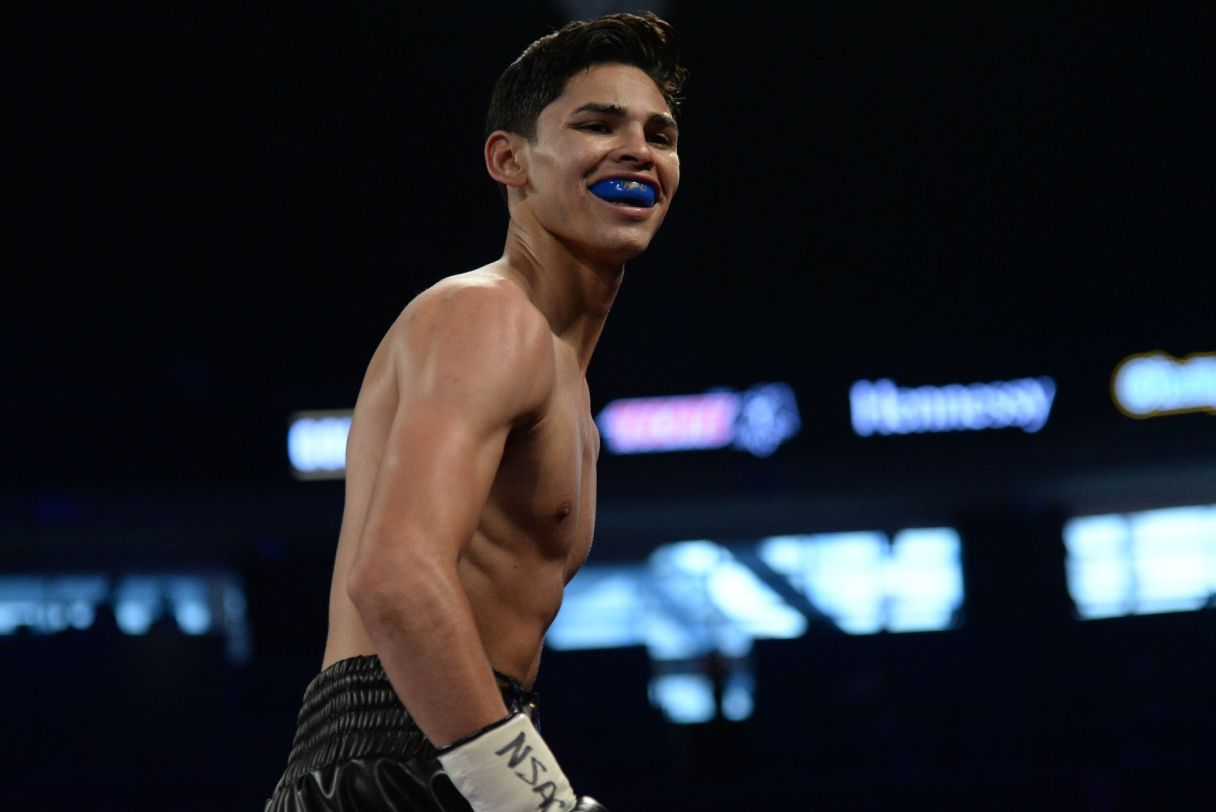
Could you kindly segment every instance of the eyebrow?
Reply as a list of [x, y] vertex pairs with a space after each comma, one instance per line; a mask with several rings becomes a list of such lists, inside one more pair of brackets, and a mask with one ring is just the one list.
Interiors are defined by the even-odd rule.
[[[619, 105], [590, 102], [573, 111], [575, 115], [588, 112], [601, 114], [616, 118], [623, 118], [627, 116], [625, 109]], [[679, 128], [674, 118], [668, 114], [660, 113], [654, 113], [647, 118], [647, 125], [653, 127], [661, 129], [670, 129], [678, 133]]]

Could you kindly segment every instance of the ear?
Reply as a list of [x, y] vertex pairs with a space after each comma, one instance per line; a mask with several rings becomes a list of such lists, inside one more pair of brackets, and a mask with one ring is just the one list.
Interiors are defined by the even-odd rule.
[[493, 180], [508, 187], [521, 187], [527, 184], [527, 160], [525, 139], [518, 135], [501, 130], [496, 130], [489, 135], [485, 144], [485, 159], [487, 171]]

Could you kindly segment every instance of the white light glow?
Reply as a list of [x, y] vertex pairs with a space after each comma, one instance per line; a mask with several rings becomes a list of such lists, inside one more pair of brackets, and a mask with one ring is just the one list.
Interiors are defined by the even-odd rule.
[[897, 632], [930, 631], [950, 628], [957, 612], [963, 603], [964, 591], [960, 558], [961, 542], [957, 532], [950, 528], [905, 529], [894, 536], [887, 564], [886, 590], [888, 597], [888, 630]]
[[97, 575], [60, 575], [49, 577], [26, 575], [0, 576], [0, 635], [10, 634], [23, 627], [37, 634], [54, 634], [70, 628], [83, 629], [91, 626], [93, 619], [92, 606], [104, 599], [109, 589], [107, 578]]
[[1113, 373], [1111, 387], [1114, 402], [1123, 413], [1131, 417], [1142, 418], [1190, 412], [1206, 411], [1216, 414], [1216, 353], [1196, 353], [1179, 360], [1162, 351], [1131, 356], [1123, 360]]
[[344, 475], [346, 443], [352, 420], [352, 412], [348, 410], [329, 412], [301, 412], [292, 416], [288, 429], [287, 448], [293, 474], [298, 478], [309, 479], [340, 478]]
[[92, 606], [82, 601], [72, 602], [69, 608], [69, 623], [74, 629], [82, 630], [90, 628], [94, 622], [95, 616], [95, 612]]
[[700, 674], [669, 674], [652, 677], [649, 690], [652, 705], [662, 710], [668, 720], [678, 724], [692, 724], [708, 722], [715, 716], [716, 712], [712, 683], [708, 677]]
[[176, 605], [174, 609], [175, 619], [180, 629], [186, 634], [194, 636], [204, 634], [211, 630], [212, 622], [211, 611], [203, 601], [189, 600]]
[[558, 650], [587, 649], [606, 649], [642, 645], [650, 634], [662, 633], [651, 628], [641, 589], [642, 567], [586, 566], [567, 586], [561, 610], [548, 631], [547, 644]]
[[730, 675], [727, 679], [723, 691], [721, 703], [721, 711], [724, 718], [733, 721], [742, 721], [752, 716], [754, 709], [754, 696], [755, 684], [754, 679], [750, 673]]
[[806, 629], [805, 617], [787, 604], [749, 569], [735, 559], [728, 549], [708, 541], [698, 540], [663, 545], [651, 557], [652, 574], [656, 584], [691, 617], [702, 619], [711, 636], [719, 640], [732, 656], [737, 656], [739, 647], [747, 648], [749, 644], [734, 632], [741, 632], [749, 638], [787, 639], [800, 636]]
[[753, 545], [730, 547], [705, 539], [676, 542], [658, 547], [644, 566], [587, 566], [568, 584], [561, 609], [545, 639], [550, 648], [569, 650], [644, 646], [652, 661], [667, 671], [651, 683], [651, 699], [674, 723], [706, 722], [720, 711], [727, 719], [745, 719], [753, 713], [754, 678], [747, 672], [728, 673], [724, 679], [721, 708], [716, 709], [711, 680], [694, 669], [711, 656], [738, 662], [747, 659], [756, 639], [787, 639], [806, 633], [806, 616], [782, 597], [790, 592], [774, 578], [783, 578], [841, 628], [856, 635], [886, 631], [936, 631], [951, 628], [963, 600], [959, 536], [950, 528], [901, 530], [890, 543], [883, 533], [873, 532], [774, 537]]
[[956, 532], [950, 528], [905, 529], [889, 544], [884, 533], [864, 532], [771, 537], [759, 546], [760, 557], [775, 571], [783, 575], [819, 609], [845, 631], [854, 635], [880, 632], [935, 631], [951, 628], [963, 600], [963, 583], [960, 556], [960, 541]]
[[128, 635], [142, 635], [148, 632], [154, 619], [152, 605], [136, 600], [121, 600], [115, 608], [115, 616], [119, 629]]
[[1200, 506], [1147, 511], [1135, 514], [1090, 516], [1070, 520], [1063, 529], [1067, 553], [1066, 572], [1069, 589], [1080, 616], [1087, 619], [1162, 612], [1197, 610], [1206, 606], [1216, 592], [1216, 507]]

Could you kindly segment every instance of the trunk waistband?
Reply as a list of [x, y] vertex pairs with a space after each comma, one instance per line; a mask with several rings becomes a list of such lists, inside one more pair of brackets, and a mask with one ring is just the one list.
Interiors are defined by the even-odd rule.
[[[397, 696], [377, 655], [366, 655], [340, 660], [318, 674], [306, 688], [284, 781], [291, 782], [315, 769], [351, 759], [379, 756], [403, 760], [435, 758], [436, 749], [426, 738]], [[538, 727], [538, 694], [523, 689], [515, 680], [494, 672], [506, 705], [511, 712], [523, 712]]]

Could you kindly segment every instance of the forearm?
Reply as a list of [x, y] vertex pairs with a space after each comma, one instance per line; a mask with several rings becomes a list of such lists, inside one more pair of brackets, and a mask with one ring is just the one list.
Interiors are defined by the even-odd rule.
[[383, 566], [348, 585], [350, 593], [394, 689], [429, 740], [440, 748], [467, 736], [505, 717], [507, 711], [476, 625], [471, 605], [455, 570], [436, 562], [412, 561], [407, 565]]

